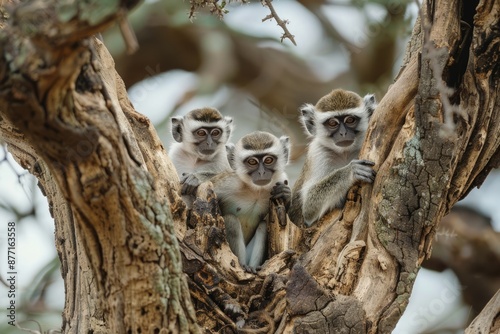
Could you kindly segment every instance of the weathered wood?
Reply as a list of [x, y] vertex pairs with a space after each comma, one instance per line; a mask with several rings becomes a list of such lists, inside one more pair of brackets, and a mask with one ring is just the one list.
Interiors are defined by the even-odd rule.
[[472, 322], [465, 331], [465, 334], [474, 334], [478, 333], [491, 334], [498, 333], [500, 330], [500, 289], [486, 306], [483, 310]]
[[[89, 19], [83, 7], [58, 9], [51, 1], [33, 1], [19, 6], [12, 12], [12, 19], [0, 32], [1, 67], [0, 74], [0, 128], [3, 137], [21, 164], [38, 176], [48, 198], [56, 224], [56, 243], [62, 264], [62, 272], [67, 293], [62, 328], [65, 333], [92, 332], [96, 333], [177, 332], [199, 332], [194, 310], [188, 297], [189, 290], [181, 265], [181, 258], [172, 219], [182, 217], [185, 209], [176, 192], [178, 185], [176, 174], [149, 120], [136, 112], [128, 101], [124, 85], [114, 70], [113, 60], [99, 41], [88, 36], [115, 20], [121, 7], [125, 12], [135, 1], [106, 2], [102, 11], [92, 18], [92, 22], [78, 21]], [[73, 14], [71, 21], [59, 21], [66, 11]]]

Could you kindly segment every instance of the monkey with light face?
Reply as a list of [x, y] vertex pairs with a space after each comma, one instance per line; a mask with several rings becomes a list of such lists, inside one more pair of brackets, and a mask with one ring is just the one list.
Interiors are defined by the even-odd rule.
[[336, 89], [320, 99], [315, 106], [306, 103], [301, 109], [301, 121], [307, 133], [312, 139], [309, 145], [305, 162], [301, 173], [294, 186], [292, 193], [292, 206], [289, 211], [289, 215], [293, 222], [300, 226], [303, 222], [309, 227], [331, 209], [340, 208], [344, 205], [347, 193], [352, 186], [360, 182], [373, 183], [376, 174], [373, 169], [374, 163], [367, 160], [357, 160], [368, 126], [369, 120], [376, 106], [376, 101], [374, 95], [366, 95], [363, 99], [356, 93], [340, 89]]
[[225, 223], [226, 236], [231, 249], [245, 270], [253, 272], [264, 262], [267, 243], [267, 227], [264, 219], [268, 212], [270, 199], [281, 199], [287, 208], [290, 203], [291, 192], [284, 169], [288, 162], [290, 149], [289, 138], [285, 136], [278, 138], [267, 132], [256, 131], [241, 138], [236, 144], [227, 146], [229, 160], [233, 170], [218, 175], [211, 179]]
[[196, 109], [191, 111], [183, 117], [171, 117], [172, 129], [172, 134], [175, 141], [170, 147], [169, 156], [175, 166], [182, 185], [181, 194], [188, 205], [191, 206], [197, 188], [199, 184], [224, 171], [231, 170], [227, 157], [225, 146], [229, 139], [233, 128], [232, 117], [223, 117], [217, 109], [211, 108]]

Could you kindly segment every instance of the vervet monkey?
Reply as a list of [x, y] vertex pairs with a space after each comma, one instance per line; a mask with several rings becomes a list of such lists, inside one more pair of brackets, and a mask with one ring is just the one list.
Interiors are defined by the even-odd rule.
[[211, 179], [216, 193], [225, 223], [226, 236], [231, 249], [237, 256], [240, 263], [245, 270], [254, 272], [264, 262], [267, 243], [267, 232], [266, 223], [264, 219], [268, 212], [270, 199], [282, 199], [287, 208], [290, 202], [291, 193], [285, 172], [285, 167], [288, 163], [290, 149], [289, 138], [285, 136], [279, 138], [267, 132], [256, 131], [243, 137], [234, 145], [227, 145], [228, 155], [233, 171], [220, 174]]
[[372, 167], [374, 163], [367, 160], [357, 160], [360, 149], [364, 140], [369, 120], [376, 106], [376, 101], [374, 95], [367, 95], [363, 98], [353, 92], [340, 89], [335, 89], [318, 101], [316, 105], [306, 104], [301, 108], [301, 120], [306, 132], [312, 139], [309, 145], [305, 162], [302, 171], [293, 188], [292, 194], [292, 206], [289, 211], [289, 215], [293, 222], [299, 225], [303, 222], [308, 226], [310, 226], [333, 208], [339, 208], [344, 205], [347, 193], [352, 186], [359, 182], [373, 183], [376, 174]]
[[231, 117], [223, 117], [217, 109], [211, 108], [196, 109], [191, 111], [183, 117], [172, 117], [171, 120], [173, 137], [176, 142], [171, 145], [169, 155], [176, 169], [182, 185], [181, 194], [189, 207], [199, 184], [224, 171], [231, 170], [227, 157], [225, 146], [231, 135], [233, 128], [233, 121]]

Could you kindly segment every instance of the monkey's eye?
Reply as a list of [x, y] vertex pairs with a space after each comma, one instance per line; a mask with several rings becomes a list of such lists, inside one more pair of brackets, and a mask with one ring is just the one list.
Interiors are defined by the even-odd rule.
[[271, 156], [268, 156], [264, 157], [264, 161], [263, 159], [264, 164], [269, 165], [273, 163], [274, 163], [275, 159], [275, 158]]
[[202, 137], [203, 137], [207, 135], [207, 131], [203, 129], [199, 129], [196, 131], [196, 135]]
[[334, 118], [330, 118], [327, 122], [328, 126], [333, 127], [335, 127], [339, 125], [339, 122]]
[[246, 162], [247, 164], [251, 166], [255, 166], [258, 165], [258, 160], [254, 158], [249, 158]]
[[355, 123], [356, 121], [356, 119], [354, 117], [350, 116], [349, 116], [345, 118], [344, 121], [345, 123], [350, 125], [351, 124]]
[[222, 131], [219, 129], [214, 129], [211, 131], [211, 135], [215, 137], [219, 137], [217, 136], [221, 135]]

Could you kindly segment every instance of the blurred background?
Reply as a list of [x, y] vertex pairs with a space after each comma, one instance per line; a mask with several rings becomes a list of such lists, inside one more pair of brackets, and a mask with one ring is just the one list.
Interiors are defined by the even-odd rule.
[[[288, 172], [292, 185], [300, 170], [307, 141], [298, 122], [298, 107], [306, 102], [315, 104], [319, 98], [336, 87], [355, 91], [361, 95], [373, 92], [380, 101], [400, 68], [407, 43], [417, 15], [417, 7], [414, 1], [398, 0], [274, 0], [273, 5], [280, 18], [288, 22], [287, 26], [297, 45], [286, 39], [280, 41], [283, 31], [274, 20], [261, 21], [271, 13], [260, 1], [232, 2], [225, 6], [226, 13], [223, 19], [210, 14], [210, 8], [198, 8], [195, 17], [189, 18], [191, 9], [188, 1], [146, 1], [128, 17], [140, 44], [138, 52], [130, 55], [117, 26], [103, 33], [102, 38], [115, 59], [117, 69], [129, 90], [130, 98], [136, 109], [151, 119], [167, 148], [171, 143], [170, 118], [204, 106], [211, 106], [234, 118], [236, 128], [232, 138], [234, 142], [247, 133], [256, 130], [268, 131], [278, 136], [285, 134], [291, 137], [293, 146], [292, 159]], [[436, 236], [433, 255], [418, 275], [409, 305], [393, 333], [461, 333], [468, 323], [500, 287], [500, 232], [500, 195], [500, 174], [494, 170], [479, 190], [475, 189], [441, 224]], [[17, 223], [17, 320], [21, 321], [29, 319], [36, 320], [44, 331], [60, 328], [64, 293], [54, 241], [54, 225], [45, 199], [36, 185], [36, 179], [17, 165], [4, 148], [0, 147], [0, 273], [3, 281], [6, 277], [6, 242], [7, 222]], [[5, 310], [8, 302], [6, 286], [0, 282], [0, 309]], [[12, 329], [2, 315], [0, 323], [0, 333], [21, 333]], [[40, 330], [34, 321], [22, 322], [23, 327]]]

